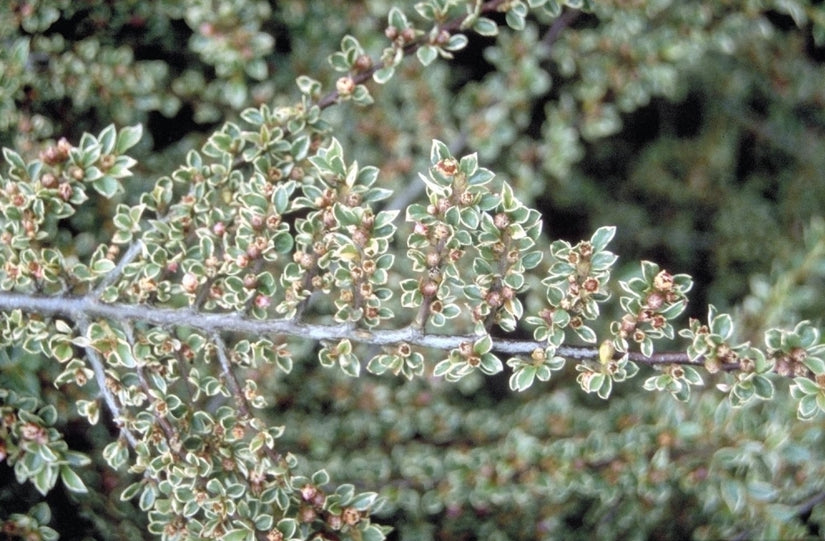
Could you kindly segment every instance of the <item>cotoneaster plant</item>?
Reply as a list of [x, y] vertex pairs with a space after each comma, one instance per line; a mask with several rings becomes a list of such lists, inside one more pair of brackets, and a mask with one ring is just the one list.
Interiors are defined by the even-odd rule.
[[[4, 366], [54, 378], [8, 377], [0, 391], [0, 460], [13, 469], [16, 483], [30, 483], [45, 497], [60, 483], [73, 494], [91, 492], [83, 472], [96, 458], [72, 449], [61, 429], [67, 402], [108, 440], [100, 449], [109, 470], [128, 480], [117, 495], [145, 513], [145, 530], [164, 539], [384, 539], [392, 530], [383, 519], [414, 516], [404, 535], [419, 535], [420, 512], [455, 519], [458, 533], [479, 525], [475, 535], [540, 537], [562, 529], [566, 498], [550, 488], [566, 484], [570, 493], [611, 500], [611, 486], [631, 485], [645, 508], [677, 491], [700, 494], [712, 462], [721, 474], [705, 505], [725, 504], [746, 523], [768, 508], [765, 532], [778, 532], [784, 516], [809, 515], [821, 499], [786, 505], [777, 495], [793, 484], [775, 488], [760, 475], [742, 480], [729, 472], [759, 466], [715, 441], [722, 455], [681, 462], [678, 455], [702, 433], [700, 420], [680, 425], [683, 410], [663, 409], [662, 417], [638, 428], [641, 446], [654, 445], [652, 456], [634, 455], [612, 424], [544, 448], [524, 427], [533, 425], [529, 401], [517, 412], [512, 433], [473, 417], [463, 445], [480, 453], [451, 450], [442, 465], [430, 449], [416, 455], [415, 440], [438, 441], [438, 431], [452, 416], [448, 401], [426, 412], [433, 396], [421, 386], [451, 384], [458, 394], [504, 374], [509, 393], [536, 393], [537, 387], [575, 380], [582, 392], [622, 404], [655, 400], [641, 388], [688, 402], [694, 389], [712, 380], [718, 391], [702, 393], [701, 414], [729, 431], [722, 413], [761, 402], [793, 402], [800, 420], [812, 420], [825, 410], [825, 350], [818, 327], [809, 321], [768, 329], [759, 342], [737, 333], [736, 316], [708, 305], [706, 319], [684, 318], [693, 285], [691, 276], [643, 259], [634, 275], [615, 278], [618, 256], [608, 249], [617, 228], [603, 225], [579, 242], [546, 239], [541, 213], [519, 197], [518, 184], [496, 175], [472, 149], [475, 132], [453, 147], [444, 136], [418, 142], [429, 147], [428, 163], [406, 179], [420, 188], [410, 201], [382, 178], [381, 164], [368, 165], [348, 151], [345, 118], [326, 111], [374, 107], [381, 85], [402, 78], [412, 56], [427, 70], [466, 48], [471, 34], [496, 38], [502, 25], [531, 34], [530, 17], [550, 22], [556, 34], [584, 13], [608, 9], [583, 2], [430, 0], [388, 10], [382, 36], [368, 38], [369, 47], [348, 33], [327, 60], [335, 75], [298, 76], [295, 101], [271, 100], [247, 108], [246, 78], [264, 80], [270, 40], [258, 32], [258, 15], [243, 11], [234, 30], [211, 21], [198, 1], [185, 8], [187, 23], [200, 33], [190, 46], [228, 80], [227, 105], [237, 108], [237, 119], [225, 122], [131, 203], [124, 196], [141, 163], [129, 154], [142, 142], [143, 125], [111, 125], [73, 141], [62, 138], [33, 153], [4, 147], [5, 170], [0, 186], [0, 333]], [[323, 418], [341, 402], [369, 419], [341, 437], [345, 448], [367, 440], [360, 457], [344, 453], [315, 469], [323, 444]], [[577, 160], [578, 136], [561, 121], [574, 105], [568, 94], [549, 107], [548, 146], [559, 150], [549, 168], [561, 175]], [[26, 512], [0, 517], [7, 537], [54, 539], [49, 507], [41, 502]], [[586, 137], [605, 137], [615, 129], [616, 110], [591, 111], [589, 96], [578, 94], [587, 116], [579, 127]], [[519, 535], [484, 520], [498, 501], [532, 517]], [[558, 415], [538, 422], [549, 441], [578, 425], [555, 399], [541, 407]], [[315, 388], [332, 375], [313, 376], [310, 359], [355, 379], [361, 392]], [[291, 417], [291, 401], [304, 404], [319, 417], [317, 426], [304, 426]], [[644, 100], [639, 90], [613, 81], [622, 108]], [[547, 86], [536, 81], [497, 99], [517, 103]], [[16, 41], [6, 65], [30, 63], [28, 40]], [[393, 442], [412, 449], [397, 467], [381, 461]], [[766, 471], [788, 450], [767, 434]], [[511, 480], [533, 486], [541, 506], [511, 492]], [[730, 525], [693, 525], [697, 536], [729, 532]], [[93, 214], [101, 231], [86, 232], [72, 225]], [[667, 63], [640, 77], [671, 78]], [[615, 423], [629, 429], [642, 414], [628, 413]], [[575, 519], [595, 529], [607, 527], [582, 512]], [[358, 463], [366, 478], [337, 476]], [[696, 40], [673, 44], [672, 61]], [[564, 72], [577, 69], [566, 64], [566, 48], [557, 53]], [[814, 476], [798, 465], [798, 484]], [[102, 231], [106, 240], [78, 250]], [[403, 383], [373, 383], [403, 376]], [[633, 530], [619, 523], [614, 535]], [[627, 76], [607, 69], [608, 79]]]

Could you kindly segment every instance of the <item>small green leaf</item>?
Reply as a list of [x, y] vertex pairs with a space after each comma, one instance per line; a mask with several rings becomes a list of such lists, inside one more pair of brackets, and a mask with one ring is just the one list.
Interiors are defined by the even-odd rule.
[[95, 179], [92, 185], [97, 192], [108, 199], [113, 197], [121, 188], [120, 183], [114, 177], [107, 175]]
[[221, 535], [221, 539], [225, 541], [243, 541], [247, 540], [252, 541], [255, 539], [253, 532], [250, 530], [239, 528], [238, 528], [225, 532]]
[[329, 56], [328, 61], [332, 68], [337, 71], [342, 72], [347, 72], [351, 67], [347, 59], [347, 55], [342, 52], [338, 51]]
[[310, 96], [312, 96], [320, 92], [321, 88], [320, 82], [305, 75], [300, 75], [296, 80], [296, 84], [301, 92]]
[[612, 253], [607, 251], [601, 251], [593, 254], [591, 258], [591, 267], [594, 272], [599, 272], [608, 271], [613, 265], [617, 261], [618, 257]]
[[794, 379], [794, 383], [799, 390], [804, 394], [809, 395], [814, 395], [819, 393], [821, 389], [815, 382], [807, 378], [803, 377], [798, 377]]
[[641, 344], [639, 344], [639, 348], [644, 356], [649, 358], [653, 353], [653, 340], [650, 339], [650, 337], [645, 337]]
[[573, 330], [581, 340], [587, 343], [595, 343], [597, 339], [596, 333], [589, 326], [583, 325]]
[[521, 259], [522, 264], [526, 270], [532, 269], [538, 265], [541, 261], [544, 254], [540, 251], [536, 251], [530, 252], [522, 256]]
[[339, 364], [343, 372], [347, 375], [351, 377], [356, 378], [360, 375], [360, 363], [358, 359], [353, 355], [349, 354], [350, 355], [341, 355], [339, 358]]
[[33, 518], [41, 524], [48, 524], [51, 520], [51, 514], [49, 506], [46, 502], [40, 502], [32, 507], [27, 514]]
[[753, 376], [752, 381], [754, 388], [755, 396], [764, 400], [772, 400], [774, 393], [774, 387], [772, 382], [766, 377], [758, 374]]
[[694, 368], [690, 366], [684, 366], [684, 379], [691, 385], [696, 385], [700, 386], [703, 385], [703, 381], [698, 371]]
[[351, 502], [355, 495], [355, 486], [349, 483], [347, 483], [339, 486], [335, 491], [335, 493], [338, 497], [341, 505], [347, 505]]
[[261, 531], [266, 531], [271, 530], [274, 524], [274, 517], [270, 514], [259, 514], [255, 519], [255, 529]]
[[733, 324], [731, 316], [728, 314], [719, 314], [712, 319], [711, 326], [711, 332], [719, 335], [724, 339], [729, 338], [733, 330]]
[[371, 524], [364, 529], [361, 533], [360, 537], [362, 541], [382, 541], [386, 539], [384, 532], [377, 526]]
[[85, 493], [89, 491], [76, 472], [66, 465], [60, 467], [60, 477], [65, 487], [70, 491], [76, 493]]
[[800, 341], [799, 345], [804, 348], [808, 348], [816, 343], [819, 339], [819, 331], [807, 321], [802, 321], [794, 328], [794, 333], [798, 335]]
[[598, 389], [597, 393], [600, 398], [604, 399], [608, 399], [612, 391], [612, 387], [613, 383], [611, 378], [605, 377], [603, 381]]
[[247, 108], [240, 113], [241, 118], [250, 124], [257, 127], [264, 123], [264, 118], [259, 108]]
[[723, 499], [728, 506], [732, 513], [739, 513], [744, 505], [745, 499], [744, 491], [742, 485], [737, 480], [731, 479], [724, 479], [722, 482], [720, 487]]
[[453, 34], [448, 41], [444, 48], [449, 51], [455, 52], [463, 49], [467, 46], [469, 39], [463, 34]]
[[595, 373], [587, 382], [587, 387], [585, 390], [588, 392], [598, 391], [604, 383], [607, 378], [604, 374], [600, 373]]
[[481, 360], [480, 367], [482, 372], [488, 375], [493, 375], [498, 373], [503, 370], [503, 365], [500, 359], [496, 355], [489, 353], [482, 355]]
[[486, 36], [490, 37], [498, 35], [498, 27], [496, 23], [491, 19], [484, 17], [479, 17], [476, 21], [473, 26], [473, 30], [482, 36]]
[[97, 259], [92, 265], [91, 270], [96, 274], [104, 274], [109, 272], [115, 268], [115, 263], [108, 259]]
[[395, 68], [394, 66], [387, 66], [378, 70], [373, 73], [373, 79], [376, 83], [380, 84], [384, 84], [392, 78], [394, 74]]
[[43, 419], [44, 424], [50, 426], [54, 424], [57, 420], [58, 414], [57, 410], [54, 406], [50, 404], [45, 406], [38, 411], [38, 415]]
[[138, 124], [137, 125], [124, 127], [119, 131], [114, 149], [116, 154], [123, 154], [124, 152], [138, 143], [142, 136], [142, 125]]
[[524, 16], [519, 13], [516, 10], [512, 9], [507, 12], [505, 16], [505, 20], [508, 26], [513, 29], [519, 31], [523, 30], [525, 27], [525, 20]]
[[797, 415], [800, 420], [808, 420], [814, 417], [818, 411], [817, 399], [816, 395], [805, 395], [800, 399], [797, 410]]
[[595, 231], [590, 240], [593, 252], [598, 252], [603, 250], [614, 237], [616, 230], [615, 226], [603, 226]]
[[3, 147], [3, 154], [6, 162], [11, 165], [13, 170], [16, 169], [18, 173], [26, 171], [26, 165], [24, 160], [18, 153], [11, 149]]
[[371, 105], [374, 101], [367, 87], [362, 84], [356, 85], [356, 87], [352, 95], [352, 99], [354, 103], [360, 106], [364, 106]]
[[433, 372], [433, 376], [438, 377], [443, 376], [449, 372], [452, 367], [452, 362], [448, 359], [443, 359], [434, 366]]
[[509, 381], [510, 390], [521, 392], [531, 387], [536, 375], [536, 368], [532, 366], [525, 366], [511, 374]]
[[325, 469], [322, 469], [317, 471], [312, 475], [311, 480], [312, 484], [319, 486], [325, 485], [330, 482], [330, 477], [328, 473]]
[[[285, 518], [278, 521], [277, 525], [277, 529], [287, 538], [292, 538], [297, 530], [297, 523], [295, 519], [289, 518]], [[282, 509], [286, 509], [286, 507], [282, 507]]]
[[492, 344], [493, 344], [491, 336], [489, 334], [485, 334], [475, 341], [473, 345], [473, 351], [478, 354], [483, 354], [489, 352], [492, 348]]
[[366, 492], [359, 494], [351, 501], [349, 505], [359, 511], [365, 511], [369, 509], [378, 497], [378, 494], [374, 492]]
[[392, 7], [388, 15], [388, 24], [396, 28], [399, 32], [409, 26], [407, 18], [403, 11], [396, 7]]
[[292, 248], [294, 241], [293, 237], [288, 232], [284, 231], [277, 234], [273, 236], [272, 243], [273, 247], [277, 253], [285, 253], [289, 252]]
[[765, 332], [764, 340], [766, 347], [770, 350], [779, 350], [781, 347], [782, 331], [776, 328], [772, 328]]
[[98, 138], [98, 140], [101, 146], [101, 151], [103, 155], [111, 154], [115, 147], [116, 130], [114, 124], [110, 124], [105, 128], [101, 132]]
[[44, 496], [53, 488], [56, 482], [58, 473], [58, 468], [55, 466], [44, 466], [34, 476], [32, 479], [33, 484], [40, 494]]
[[428, 45], [424, 45], [416, 51], [416, 55], [418, 59], [423, 66], [428, 66], [437, 58], [438, 54], [438, 50], [433, 46]]
[[811, 370], [815, 375], [825, 374], [825, 361], [819, 357], [809, 356], [802, 363]]

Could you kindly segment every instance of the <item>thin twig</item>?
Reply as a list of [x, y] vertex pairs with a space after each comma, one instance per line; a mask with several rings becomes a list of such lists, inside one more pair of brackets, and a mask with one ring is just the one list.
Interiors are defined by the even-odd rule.
[[[236, 404], [240, 413], [245, 423], [254, 418], [250, 405], [231, 366], [231, 362], [227, 354], [227, 346], [219, 334], [216, 332], [211, 334], [211, 338], [216, 347], [218, 359], [221, 366], [223, 376], [235, 398]], [[272, 460], [273, 464], [277, 464], [281, 461], [282, 457], [278, 452], [265, 445], [263, 449], [267, 456]]]
[[115, 268], [108, 272], [94, 289], [94, 295], [99, 298], [102, 295], [105, 288], [111, 285], [120, 278], [126, 266], [134, 260], [143, 250], [143, 243], [139, 240], [135, 240], [131, 245], [115, 267]]
[[[180, 449], [180, 436], [178, 432], [172, 425], [166, 417], [166, 413], [156, 410], [154, 416], [158, 426], [162, 429], [169, 449], [180, 458], [183, 458]], [[143, 364], [140, 359], [136, 362], [135, 371], [141, 387], [148, 397], [152, 397], [152, 390], [147, 379]], [[123, 327], [129, 346], [133, 349], [135, 342], [133, 330], [131, 324], [128, 324]], [[152, 399], [152, 405], [156, 406], [156, 401]], [[165, 397], [161, 399], [165, 402]]]
[[218, 333], [213, 333], [211, 338], [216, 347], [217, 354], [224, 378], [232, 394], [234, 395], [237, 407], [242, 416], [247, 419], [252, 417], [249, 404], [240, 386], [240, 384], [232, 369], [230, 361], [227, 352], [227, 348], [225, 343]]
[[558, 39], [563, 31], [573, 23], [582, 13], [580, 10], [567, 10], [555, 20], [549, 29], [542, 38], [541, 42], [544, 47], [549, 49]]
[[809, 498], [805, 501], [799, 504], [797, 511], [797, 516], [802, 516], [807, 514], [811, 512], [816, 506], [825, 501], [825, 490], [816, 494]]
[[[124, 425], [125, 417], [115, 397], [106, 384], [106, 375], [103, 360], [95, 349], [91, 347], [85, 347], [85, 353], [95, 375], [95, 379], [99, 388], [100, 394], [106, 405], [110, 413], [115, 424], [119, 427], [121, 436], [126, 440], [130, 447], [134, 448], [137, 444], [137, 438]], [[76, 316], [79, 329], [81, 334], [85, 334], [89, 326], [89, 320], [85, 315], [81, 314]]]

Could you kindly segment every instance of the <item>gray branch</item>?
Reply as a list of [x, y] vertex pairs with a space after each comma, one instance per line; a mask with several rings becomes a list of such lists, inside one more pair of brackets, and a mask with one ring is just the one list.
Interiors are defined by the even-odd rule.
[[[235, 332], [254, 336], [285, 335], [318, 341], [348, 339], [354, 342], [378, 346], [406, 343], [423, 347], [445, 350], [456, 348], [463, 342], [472, 342], [478, 338], [472, 335], [429, 334], [411, 325], [397, 329], [372, 330], [356, 329], [346, 324], [319, 324], [305, 323], [290, 319], [253, 320], [234, 313], [203, 313], [190, 308], [163, 308], [145, 305], [105, 304], [89, 297], [40, 297], [15, 293], [1, 292], [0, 297], [0, 311], [9, 311], [17, 309], [46, 316], [64, 316], [74, 320], [85, 318], [103, 318], [118, 321], [140, 321], [160, 326], [183, 327], [198, 330], [208, 335], [225, 332]], [[520, 340], [493, 338], [493, 351], [508, 355], [528, 355], [537, 349], [544, 349], [547, 344], [533, 340]], [[672, 364], [670, 363], [701, 365], [703, 360], [691, 360], [682, 352], [656, 353], [649, 359], [637, 353], [630, 353], [631, 360], [650, 365]], [[579, 360], [596, 359], [600, 356], [597, 348], [564, 346], [557, 349], [556, 355]]]

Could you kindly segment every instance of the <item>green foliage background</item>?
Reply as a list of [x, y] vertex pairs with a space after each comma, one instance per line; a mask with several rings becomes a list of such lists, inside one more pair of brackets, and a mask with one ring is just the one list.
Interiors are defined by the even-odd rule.
[[[380, 167], [379, 186], [396, 191], [396, 206], [424, 197], [416, 172], [426, 170], [432, 138], [444, 140], [457, 155], [478, 151], [480, 163], [511, 183], [519, 199], [543, 212], [543, 241], [585, 239], [600, 225], [616, 225], [617, 276], [628, 276], [644, 258], [695, 278], [689, 314], [704, 319], [708, 302], [737, 316], [739, 340], [759, 340], [765, 329], [808, 319], [821, 327], [825, 270], [825, 44], [825, 7], [799, 0], [595, 2], [580, 12], [573, 1], [557, 16], [531, 10], [523, 31], [508, 29], [504, 14], [491, 16], [501, 26], [495, 38], [469, 33], [469, 47], [425, 67], [413, 58], [405, 60], [387, 85], [368, 84], [376, 103], [362, 108], [345, 102], [323, 112], [349, 158]], [[647, 393], [633, 382], [618, 387], [608, 402], [580, 392], [571, 362], [562, 375], [520, 394], [508, 390], [506, 376], [470, 376], [455, 385], [431, 378], [409, 381], [365, 374], [356, 380], [317, 365], [310, 344], [287, 377], [261, 366], [256, 378], [261, 393], [272, 398], [271, 417], [289, 428], [278, 444], [296, 453], [307, 472], [326, 467], [332, 480], [379, 492], [387, 502], [372, 520], [392, 526], [396, 539], [619, 539], [814, 538], [825, 534], [825, 446], [822, 419], [799, 423], [787, 397], [734, 410], [709, 381], [684, 404], [663, 393]], [[30, 160], [61, 136], [73, 142], [108, 125], [144, 125], [144, 137], [131, 153], [139, 162], [118, 201], [99, 200], [96, 214], [76, 215], [55, 240], [64, 252], [83, 257], [115, 233], [111, 225], [100, 221], [120, 202], [133, 203], [225, 121], [238, 121], [241, 110], [258, 104], [291, 105], [299, 99], [296, 76], [309, 75], [331, 90], [339, 77], [326, 60], [348, 33], [375, 59], [387, 42], [384, 31], [392, 1], [100, 1], [9, 1], [0, 10], [0, 141]], [[0, 387], [25, 391], [57, 406], [59, 427], [71, 447], [92, 456], [93, 465], [77, 470], [92, 492], [77, 496], [56, 489], [49, 496], [53, 526], [65, 539], [147, 537], [145, 517], [117, 494], [133, 480], [108, 468], [99, 457], [114, 427], [86, 425], [73, 406], [80, 391], [50, 384], [61, 370], [51, 362], [10, 348], [0, 351]], [[0, 521], [27, 511], [41, 498], [0, 462]], [[413, 19], [411, 6], [398, 3]]]

